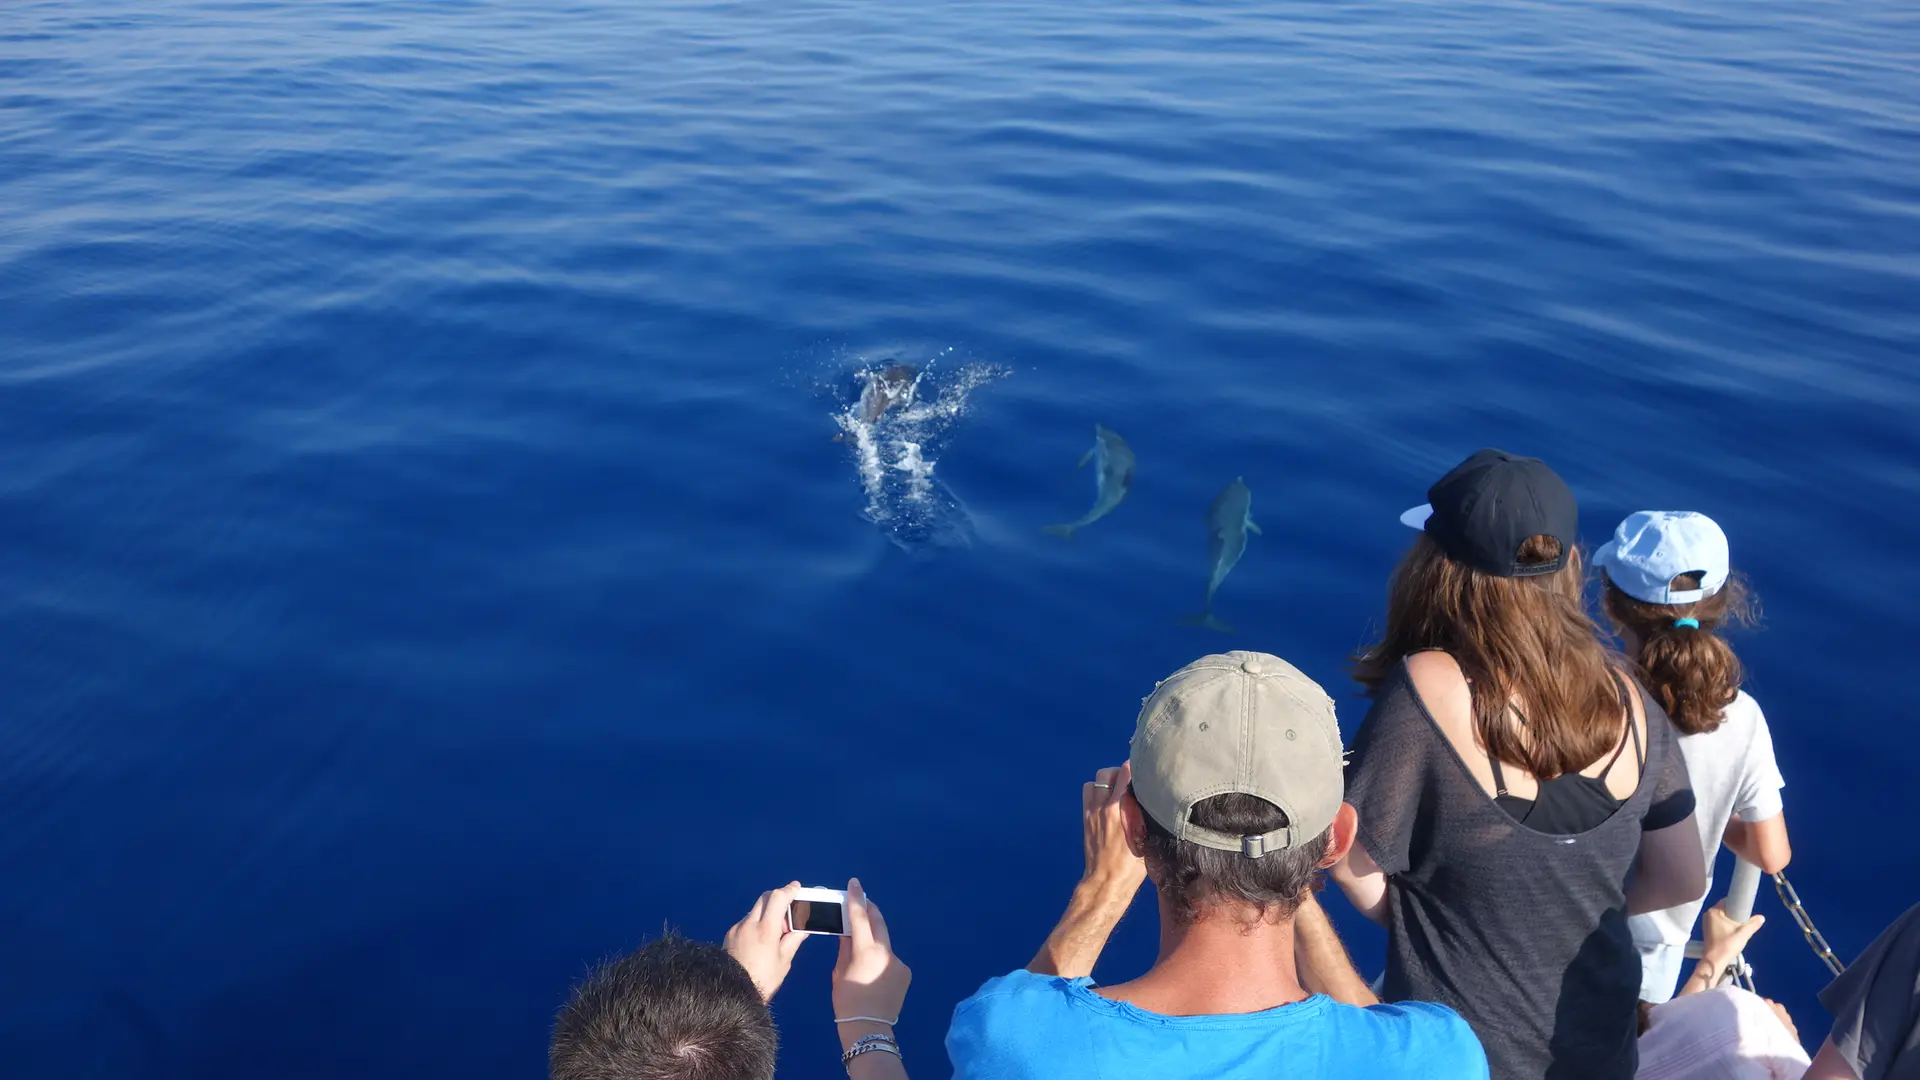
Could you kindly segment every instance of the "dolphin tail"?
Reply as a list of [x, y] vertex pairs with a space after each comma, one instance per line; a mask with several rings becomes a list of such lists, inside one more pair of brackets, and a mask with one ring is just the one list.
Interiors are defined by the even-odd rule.
[[1060, 537], [1064, 539], [1071, 540], [1078, 526], [1071, 524], [1057, 524], [1042, 527], [1041, 531], [1046, 534]]
[[1234, 627], [1217, 618], [1210, 610], [1197, 615], [1187, 617], [1179, 620], [1179, 625], [1204, 627], [1226, 633], [1234, 632]]

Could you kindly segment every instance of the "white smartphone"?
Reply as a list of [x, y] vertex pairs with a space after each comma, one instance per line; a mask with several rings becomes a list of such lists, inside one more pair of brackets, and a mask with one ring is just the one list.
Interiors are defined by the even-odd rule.
[[845, 890], [816, 887], [805, 887], [800, 890], [790, 904], [787, 916], [788, 930], [799, 933], [843, 936], [847, 935], [845, 915], [847, 896]]

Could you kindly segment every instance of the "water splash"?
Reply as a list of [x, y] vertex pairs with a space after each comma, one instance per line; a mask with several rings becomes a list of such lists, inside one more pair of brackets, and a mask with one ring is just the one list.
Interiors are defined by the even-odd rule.
[[924, 504], [931, 495], [932, 475], [934, 463], [923, 458], [919, 444], [905, 439], [896, 440], [896, 458], [891, 468], [908, 473], [907, 501]]
[[[979, 362], [954, 362], [949, 347], [921, 365], [899, 352], [860, 358], [851, 399], [833, 416], [852, 452], [866, 502], [863, 514], [899, 545], [911, 550], [931, 546], [969, 546], [972, 538], [972, 521], [957, 497], [934, 477], [937, 460], [958, 421], [966, 415], [972, 392], [1008, 374], [1006, 368]], [[918, 368], [909, 384], [886, 387], [894, 400], [876, 413], [872, 399], [878, 379], [899, 379], [899, 365]]]

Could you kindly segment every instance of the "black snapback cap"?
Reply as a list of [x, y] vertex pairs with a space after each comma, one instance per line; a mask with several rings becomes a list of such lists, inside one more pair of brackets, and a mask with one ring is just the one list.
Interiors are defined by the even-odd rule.
[[[1578, 516], [1576, 499], [1563, 479], [1539, 459], [1515, 456], [1489, 447], [1476, 452], [1436, 482], [1428, 491], [1428, 504], [1406, 511], [1401, 522], [1426, 531], [1450, 558], [1488, 574], [1505, 577], [1542, 576], [1565, 568], [1577, 538]], [[1551, 536], [1560, 543], [1560, 555], [1552, 562], [1522, 565], [1517, 559], [1521, 544], [1534, 535]]]

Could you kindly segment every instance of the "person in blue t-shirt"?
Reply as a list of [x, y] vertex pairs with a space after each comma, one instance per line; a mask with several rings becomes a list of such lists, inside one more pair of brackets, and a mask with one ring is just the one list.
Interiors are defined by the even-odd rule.
[[[1026, 969], [991, 980], [956, 1008], [946, 1043], [956, 1080], [1026, 1080], [1030, 1078], [1325, 1078], [1485, 1080], [1489, 1071], [1482, 1048], [1466, 1022], [1444, 1006], [1423, 1003], [1377, 1004], [1313, 897], [1317, 873], [1340, 859], [1354, 841], [1357, 815], [1343, 802], [1342, 745], [1330, 699], [1319, 686], [1277, 656], [1238, 651], [1200, 659], [1159, 684], [1139, 713], [1128, 765], [1102, 771], [1083, 791], [1087, 870], [1061, 922]], [[1145, 877], [1157, 887], [1161, 927], [1158, 959], [1145, 974], [1114, 986], [1094, 986], [1089, 975], [1102, 947]]]

